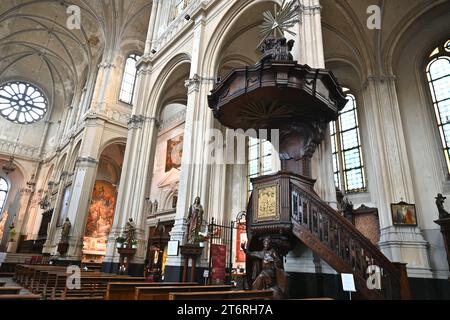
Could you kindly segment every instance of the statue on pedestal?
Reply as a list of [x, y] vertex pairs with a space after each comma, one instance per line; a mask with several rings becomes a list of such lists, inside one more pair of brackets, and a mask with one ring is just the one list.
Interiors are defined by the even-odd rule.
[[189, 209], [188, 221], [187, 240], [187, 244], [198, 244], [198, 236], [202, 226], [204, 210], [200, 202], [200, 197], [196, 197], [194, 204]]
[[439, 219], [443, 219], [450, 218], [450, 214], [449, 212], [445, 210], [444, 205], [446, 198], [442, 194], [438, 194], [436, 198], [436, 205], [438, 209], [439, 213]]
[[136, 227], [134, 223], [132, 218], [130, 218], [125, 227], [124, 234], [125, 242], [127, 245], [131, 247], [132, 246], [136, 239]]
[[62, 227], [61, 238], [61, 242], [67, 242], [69, 235], [71, 227], [72, 226], [70, 221], [67, 217]]

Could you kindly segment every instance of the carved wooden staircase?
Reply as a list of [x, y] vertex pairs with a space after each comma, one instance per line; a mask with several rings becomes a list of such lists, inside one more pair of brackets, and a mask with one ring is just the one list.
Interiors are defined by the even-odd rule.
[[[249, 239], [263, 237], [264, 231], [284, 230], [279, 232], [299, 240], [339, 273], [349, 273], [354, 275], [358, 298], [379, 300], [384, 299], [409, 299], [409, 289], [405, 265], [390, 262], [379, 249], [363, 235], [345, 218], [332, 208], [322, 201], [313, 189], [313, 184], [305, 183], [305, 179], [298, 176], [287, 174], [279, 174], [274, 176], [258, 178], [253, 181], [256, 186], [260, 184], [267, 185], [267, 181], [273, 181], [278, 176], [279, 191], [281, 196], [279, 200], [280, 212], [279, 222], [271, 222], [264, 225], [248, 225], [253, 231]], [[367, 283], [369, 266], [378, 266], [381, 270], [381, 290], [369, 290]], [[248, 220], [253, 221], [253, 212], [254, 206], [250, 201]]]

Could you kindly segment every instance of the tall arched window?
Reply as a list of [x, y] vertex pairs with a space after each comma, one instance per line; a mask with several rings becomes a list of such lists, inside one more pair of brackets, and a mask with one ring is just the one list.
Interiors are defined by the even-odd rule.
[[272, 158], [272, 144], [268, 141], [250, 137], [249, 140], [248, 169], [248, 173], [247, 177], [248, 181], [248, 192], [250, 193], [252, 190], [252, 185], [250, 179], [265, 175], [272, 173], [273, 169]]
[[348, 103], [341, 112], [338, 121], [330, 123], [332, 141], [333, 163], [335, 183], [337, 188], [347, 193], [366, 192], [366, 184], [359, 126], [357, 106], [355, 97], [350, 93], [348, 89], [343, 89], [347, 95]]
[[449, 40], [441, 46], [434, 49], [430, 56], [430, 60], [426, 71], [434, 107], [442, 143], [443, 149], [449, 172], [450, 174], [450, 40]]
[[124, 72], [122, 82], [119, 99], [121, 101], [128, 104], [132, 104], [134, 95], [135, 88], [137, 77], [137, 72], [136, 63], [141, 57], [135, 54], [128, 55], [125, 65]]
[[0, 177], [0, 215], [3, 211], [9, 189], [7, 181], [4, 178]]

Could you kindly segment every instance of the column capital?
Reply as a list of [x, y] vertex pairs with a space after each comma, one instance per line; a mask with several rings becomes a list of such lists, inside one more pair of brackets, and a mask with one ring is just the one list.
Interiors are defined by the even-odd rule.
[[207, 84], [216, 82], [214, 78], [203, 77], [198, 75], [199, 74], [193, 74], [195, 75], [191, 78], [185, 81], [185, 86], [188, 90], [188, 95], [192, 93], [193, 92], [199, 92], [200, 90], [200, 85], [203, 84]]
[[79, 157], [76, 161], [76, 167], [80, 168], [85, 167], [94, 167], [98, 165], [99, 164], [99, 160], [97, 160], [91, 157]]
[[297, 7], [300, 13], [306, 15], [310, 15], [321, 14], [322, 8], [323, 7], [319, 4], [315, 5], [309, 5], [299, 4], [298, 7]]
[[389, 74], [391, 75], [369, 75], [364, 83], [363, 83], [361, 88], [366, 90], [369, 84], [370, 83], [380, 83], [391, 82], [395, 82], [397, 78], [395, 75]]
[[153, 61], [152, 57], [148, 54], [145, 54], [139, 59], [136, 65], [137, 71], [138, 69], [138, 74], [147, 74], [151, 72], [153, 65], [152, 61]]
[[19, 189], [21, 190], [19, 191], [22, 196], [26, 196], [31, 194], [32, 190], [29, 188], [21, 188], [23, 189]]
[[62, 171], [60, 176], [60, 180], [58, 181], [62, 181], [65, 177], [69, 175], [69, 172], [67, 171]]
[[115, 68], [116, 66], [115, 64], [111, 62], [105, 62], [107, 61], [99, 63], [98, 67], [101, 68], [106, 69]]

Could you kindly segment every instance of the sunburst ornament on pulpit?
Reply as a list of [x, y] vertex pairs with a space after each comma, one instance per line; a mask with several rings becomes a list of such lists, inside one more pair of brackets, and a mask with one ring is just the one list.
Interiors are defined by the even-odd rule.
[[279, 10], [275, 9], [275, 14], [270, 11], [263, 12], [264, 21], [260, 28], [261, 32], [262, 39], [261, 43], [266, 39], [272, 36], [276, 38], [279, 37], [284, 37], [286, 32], [287, 33], [294, 36], [297, 35], [289, 29], [293, 28], [300, 21], [297, 2], [298, 1], [294, 0], [288, 2], [283, 0], [281, 6]]

